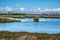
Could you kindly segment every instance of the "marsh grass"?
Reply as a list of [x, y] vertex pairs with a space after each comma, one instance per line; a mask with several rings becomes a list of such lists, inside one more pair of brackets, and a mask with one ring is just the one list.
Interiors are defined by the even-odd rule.
[[[27, 39], [31, 38], [29, 39], [32, 40], [33, 40], [33, 37], [37, 39], [35, 40], [60, 40], [60, 34], [53, 34], [41, 33], [36, 33], [24, 32], [14, 32], [4, 31], [0, 31], [0, 39], [11, 40], [9, 39], [14, 40], [20, 40], [18, 39], [22, 37], [23, 39], [25, 36], [26, 34], [27, 36], [26, 35]], [[24, 39], [24, 40], [25, 40], [26, 39]]]

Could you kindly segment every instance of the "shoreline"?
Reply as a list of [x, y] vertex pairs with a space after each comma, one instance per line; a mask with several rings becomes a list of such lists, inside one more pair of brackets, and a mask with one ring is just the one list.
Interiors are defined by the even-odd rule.
[[6, 18], [0, 18], [0, 23], [12, 22], [22, 22], [19, 20], [14, 20]]

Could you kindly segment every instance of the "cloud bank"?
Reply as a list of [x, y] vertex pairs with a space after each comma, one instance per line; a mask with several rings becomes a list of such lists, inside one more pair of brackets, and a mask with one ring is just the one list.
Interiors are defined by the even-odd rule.
[[60, 8], [43, 8], [45, 9], [37, 8], [30, 8], [32, 9], [22, 7], [14, 8], [10, 7], [6, 6], [8, 7], [0, 8], [0, 11], [7, 11], [7, 12], [11, 11], [15, 11], [26, 12], [24, 11], [29, 12], [27, 11], [34, 12], [48, 12], [55, 11], [60, 12]]

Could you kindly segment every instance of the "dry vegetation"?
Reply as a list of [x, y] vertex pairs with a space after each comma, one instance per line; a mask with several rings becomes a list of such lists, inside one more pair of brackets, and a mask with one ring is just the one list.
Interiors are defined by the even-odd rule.
[[0, 23], [7, 22], [22, 22], [17, 20], [13, 20], [6, 18], [0, 18]]
[[40, 33], [35, 33], [23, 32], [12, 32], [4, 31], [0, 31], [0, 40], [4, 39], [5, 40], [60, 40], [60, 34], [52, 34]]
[[34, 17], [41, 18], [60, 18], [60, 14], [27, 14], [17, 13], [13, 14], [15, 13], [6, 14], [0, 13], [0, 17], [3, 16], [4, 17], [8, 17], [19, 18], [36, 18]]

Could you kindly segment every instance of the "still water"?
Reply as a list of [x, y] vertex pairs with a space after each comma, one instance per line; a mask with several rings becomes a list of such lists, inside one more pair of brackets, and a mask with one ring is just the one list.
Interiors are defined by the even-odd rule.
[[50, 18], [41, 18], [40, 17], [39, 22], [34, 22], [33, 18], [13, 18], [15, 19], [11, 18], [14, 20], [21, 20], [23, 22], [17, 22], [5, 23], [0, 23], [0, 32], [2, 30], [6, 31], [10, 31], [15, 32], [16, 31], [17, 32], [24, 31], [28, 32], [32, 32], [45, 33], [50, 33], [48, 34], [55, 33], [60, 33], [60, 19], [52, 18], [54, 19]]

